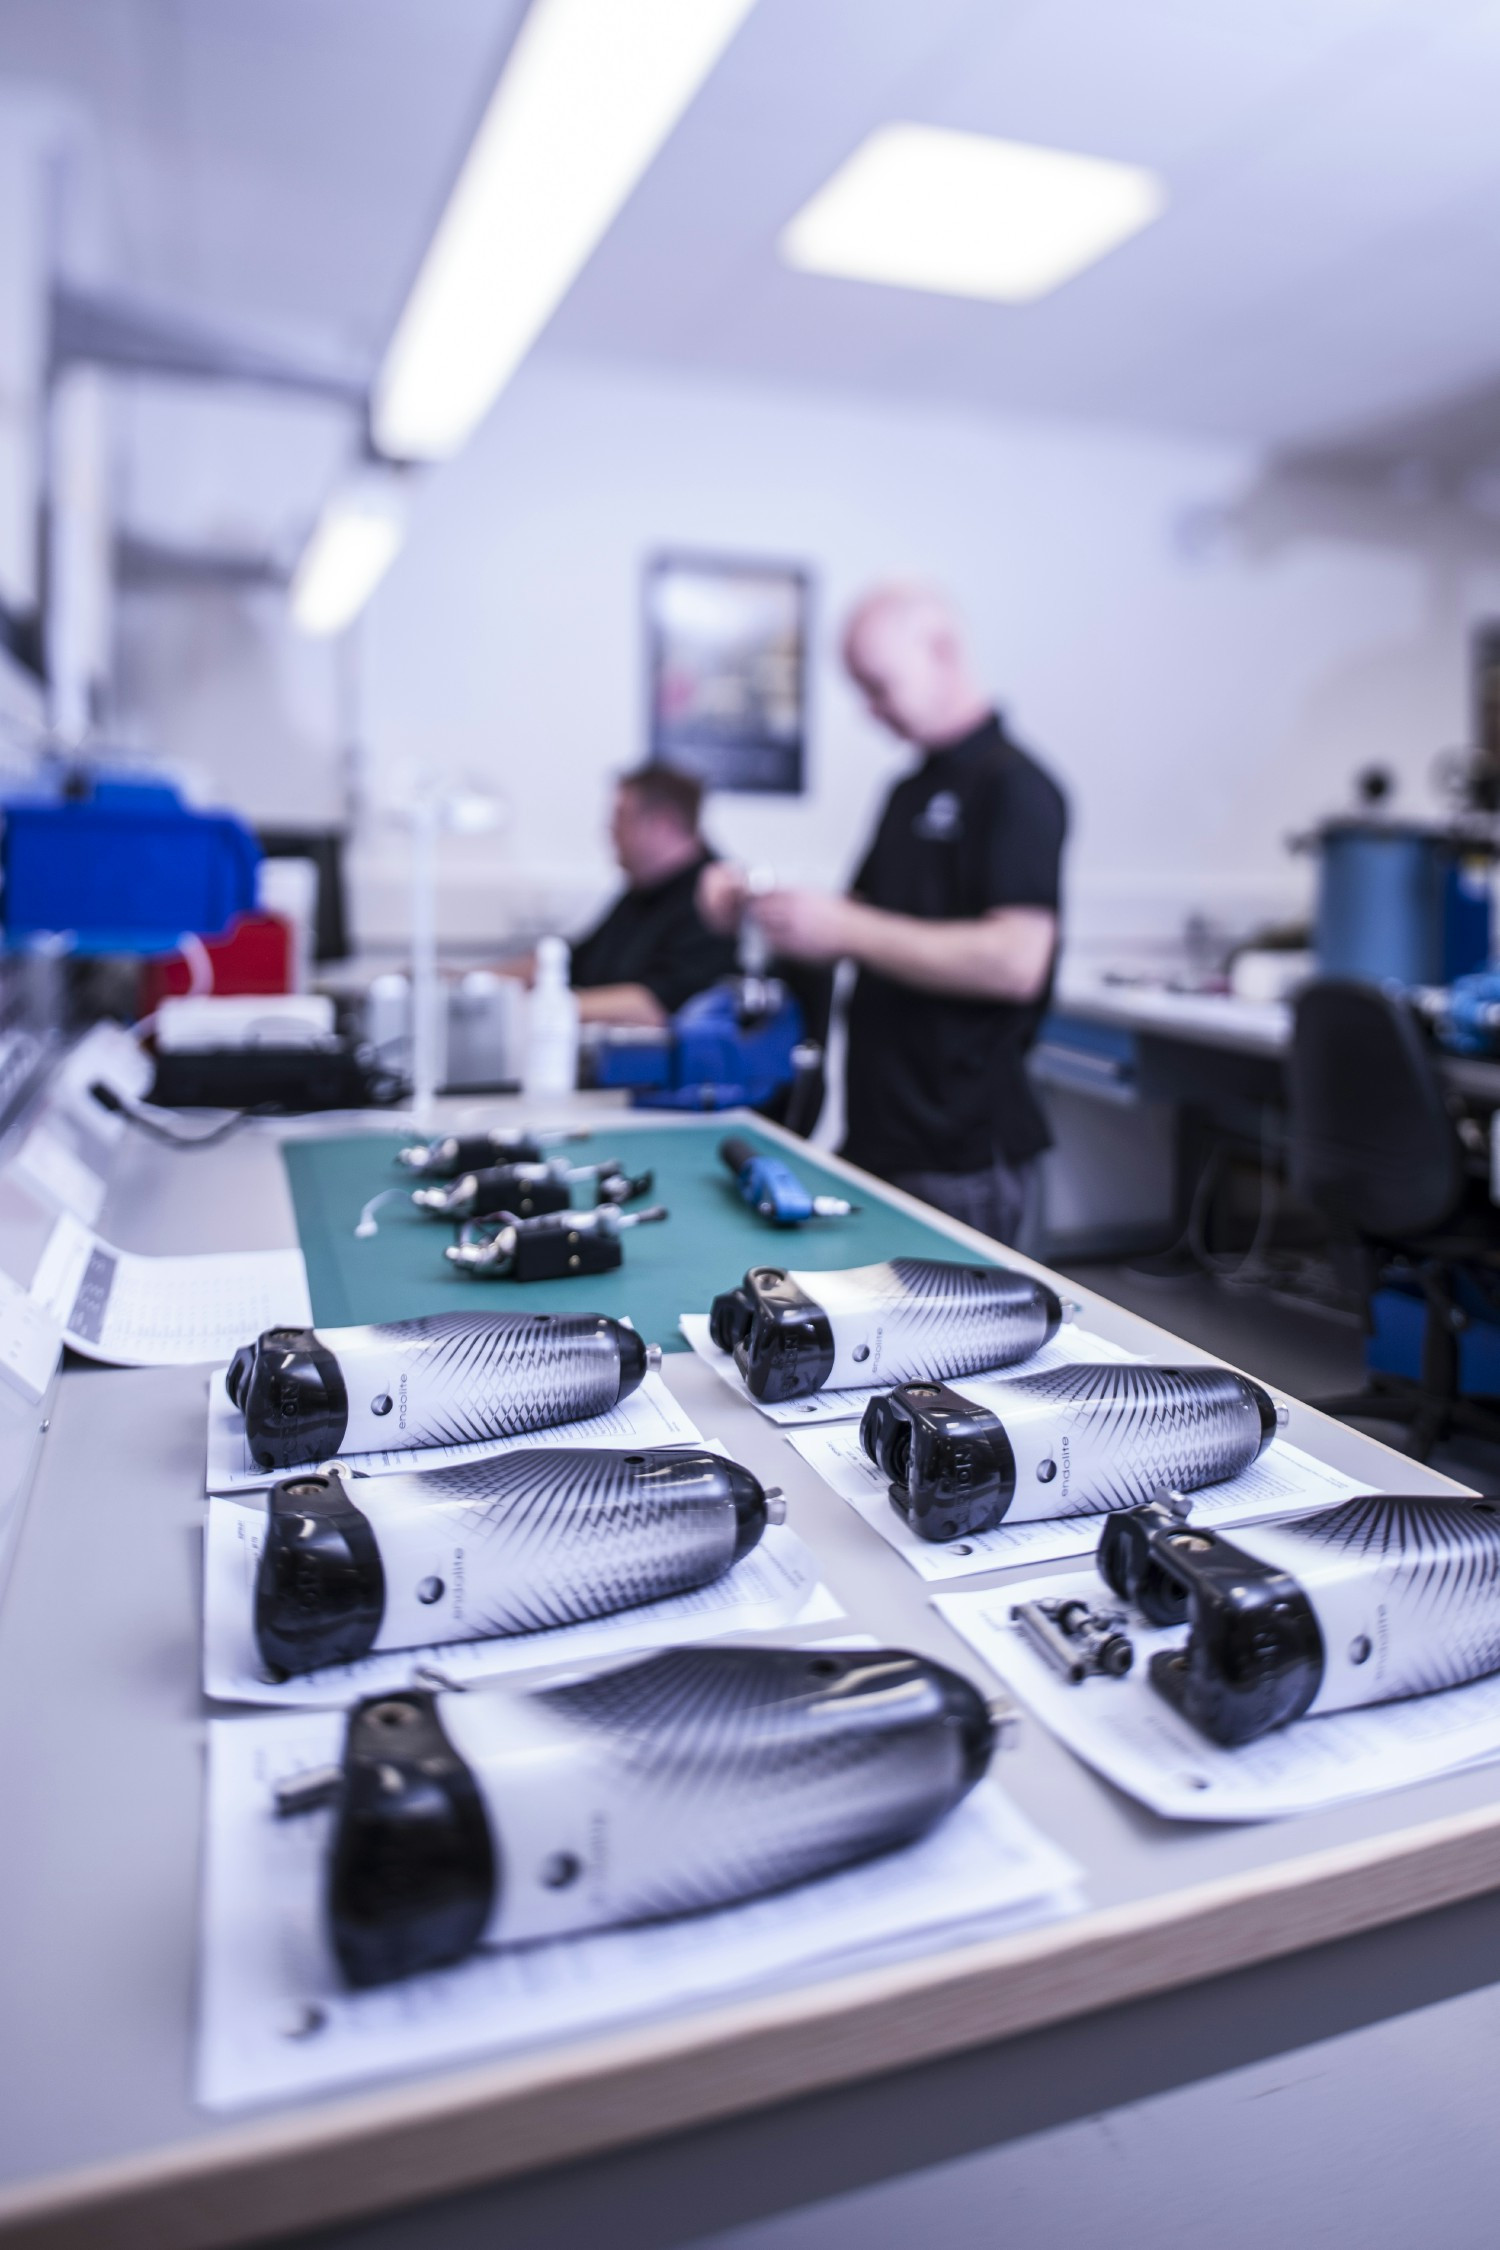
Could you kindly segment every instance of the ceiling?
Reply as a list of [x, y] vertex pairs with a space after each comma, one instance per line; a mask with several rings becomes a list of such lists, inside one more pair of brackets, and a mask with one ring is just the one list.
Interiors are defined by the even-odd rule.
[[[1500, 375], [1500, 7], [1492, 0], [921, 0], [763, 0], [558, 314], [545, 346], [972, 409], [1061, 413], [1284, 446], [1334, 439], [1484, 387]], [[116, 267], [120, 280], [202, 310], [301, 325], [373, 358], [389, 328], [513, 27], [519, 0], [0, 0], [0, 73], [68, 91], [96, 120]], [[957, 126], [1152, 165], [1171, 198], [1164, 220], [1047, 300], [1019, 308], [963, 302], [793, 272], [776, 262], [777, 231], [874, 124], [896, 118]]]

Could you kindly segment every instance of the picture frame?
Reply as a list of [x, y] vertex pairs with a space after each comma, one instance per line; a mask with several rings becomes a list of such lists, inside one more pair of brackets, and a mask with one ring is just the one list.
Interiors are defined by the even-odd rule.
[[647, 559], [644, 592], [649, 691], [649, 747], [651, 760], [694, 774], [711, 790], [798, 796], [807, 784], [808, 682], [812, 578], [806, 567], [782, 562], [664, 551]]

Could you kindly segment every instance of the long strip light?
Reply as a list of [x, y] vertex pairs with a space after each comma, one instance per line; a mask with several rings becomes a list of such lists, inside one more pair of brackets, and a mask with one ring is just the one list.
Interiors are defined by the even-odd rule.
[[821, 274], [1003, 302], [1029, 302], [1064, 284], [1145, 227], [1161, 213], [1167, 199], [1160, 179], [1140, 166], [967, 132], [894, 122], [874, 130], [791, 221], [781, 237], [781, 255], [792, 266]]
[[446, 459], [461, 447], [525, 355], [751, 8], [755, 0], [533, 0], [406, 303], [377, 380], [372, 409], [374, 442], [389, 457], [405, 460]]
[[406, 529], [406, 502], [396, 474], [372, 472], [336, 490], [328, 500], [295, 569], [290, 595], [293, 620], [300, 631], [322, 638], [343, 631], [361, 610], [399, 551]]

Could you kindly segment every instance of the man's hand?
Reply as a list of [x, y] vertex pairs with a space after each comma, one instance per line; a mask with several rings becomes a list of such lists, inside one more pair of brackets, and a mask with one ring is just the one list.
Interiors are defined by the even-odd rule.
[[711, 860], [702, 870], [695, 888], [695, 906], [700, 919], [712, 930], [721, 935], [729, 935], [737, 930], [749, 892], [748, 878], [745, 869], [728, 862]]
[[754, 920], [766, 934], [773, 950], [807, 961], [825, 963], [856, 953], [859, 908], [848, 899], [808, 890], [779, 888], [755, 899], [751, 908]]

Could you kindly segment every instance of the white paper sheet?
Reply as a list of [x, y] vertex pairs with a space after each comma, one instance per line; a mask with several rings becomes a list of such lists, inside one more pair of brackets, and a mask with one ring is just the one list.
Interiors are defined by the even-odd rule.
[[[633, 1448], [702, 1444], [701, 1434], [656, 1372], [648, 1372], [634, 1393], [602, 1415], [510, 1438], [494, 1439], [447, 1447], [409, 1448], [340, 1457], [343, 1468], [352, 1475], [380, 1475], [427, 1470], [493, 1457], [522, 1448], [553, 1446], [593, 1446]], [[206, 1490], [214, 1494], [263, 1489], [285, 1476], [322, 1465], [311, 1460], [278, 1470], [263, 1470], [252, 1460], [245, 1437], [243, 1419], [228, 1396], [224, 1380], [226, 1369], [219, 1369], [209, 1379]]]
[[34, 1403], [40, 1401], [52, 1379], [62, 1347], [62, 1329], [52, 1314], [6, 1273], [0, 1270], [0, 1376]]
[[[888, 1482], [862, 1452], [857, 1425], [845, 1424], [790, 1433], [790, 1442], [826, 1482], [928, 1582], [939, 1582], [996, 1570], [1094, 1554], [1104, 1518], [1097, 1514], [1002, 1526], [943, 1546], [917, 1537], [889, 1501]], [[1372, 1489], [1278, 1438], [1256, 1462], [1234, 1479], [1189, 1495], [1194, 1519], [1218, 1529], [1312, 1508]], [[981, 1385], [967, 1378], [962, 1390], [977, 1397]]]
[[209, 1504], [205, 1545], [204, 1692], [218, 1700], [282, 1706], [343, 1707], [362, 1696], [410, 1684], [420, 1667], [429, 1666], [457, 1684], [547, 1666], [752, 1632], [822, 1624], [845, 1614], [820, 1579], [815, 1558], [786, 1526], [769, 1528], [755, 1549], [723, 1577], [706, 1586], [614, 1615], [524, 1635], [386, 1652], [279, 1683], [264, 1678], [252, 1631], [253, 1583], [266, 1520], [263, 1504], [217, 1496]]
[[[791, 1428], [858, 1420], [876, 1390], [824, 1391], [805, 1399], [768, 1405], [752, 1397], [731, 1354], [719, 1350], [710, 1337], [708, 1315], [682, 1314], [678, 1326], [693, 1352], [713, 1369], [735, 1394], [780, 1427]], [[1010, 1372], [1015, 1375], [1028, 1374], [1067, 1364], [1126, 1360], [1138, 1355], [1070, 1322], [1041, 1350]], [[971, 1390], [978, 1378], [962, 1378], [962, 1388]]]
[[31, 1294], [60, 1321], [67, 1343], [86, 1357], [108, 1364], [142, 1366], [224, 1361], [243, 1343], [270, 1325], [307, 1325], [312, 1317], [304, 1263], [300, 1249], [149, 1257], [121, 1250], [99, 1239], [73, 1215], [59, 1216], [31, 1284]]
[[448, 2064], [479, 2052], [530, 2047], [673, 2012], [737, 1990], [759, 1989], [1018, 1928], [1077, 1907], [1078, 1869], [991, 1784], [981, 1785], [933, 1834], [912, 1848], [760, 1901], [670, 1923], [474, 1957], [454, 1968], [362, 1994], [343, 1990], [322, 1939], [319, 1895], [330, 1813], [277, 1822], [269, 1810], [276, 1781], [338, 1759], [343, 1724], [335, 1714], [304, 1712], [211, 1724], [197, 2094], [211, 2108], [297, 2097], [349, 2080]]
[[1011, 1605], [1024, 1599], [1082, 1597], [1098, 1605], [1121, 1606], [1092, 1570], [1006, 1584], [1002, 1589], [937, 1596], [934, 1606], [1062, 1743], [1111, 1782], [1166, 1818], [1199, 1821], [1248, 1821], [1287, 1817], [1427, 1779], [1500, 1757], [1500, 1676], [1429, 1696], [1297, 1722], [1236, 1750], [1225, 1750], [1201, 1735], [1148, 1684], [1149, 1657], [1157, 1650], [1181, 1645], [1184, 1628], [1155, 1630], [1138, 1622], [1130, 1629], [1137, 1656], [1125, 1680], [1092, 1679], [1072, 1686], [1024, 1640], [1010, 1621]]
[[97, 1219], [105, 1197], [105, 1182], [71, 1143], [68, 1122], [56, 1113], [38, 1120], [8, 1167], [23, 1185], [42, 1194], [59, 1209], [70, 1212], [88, 1227]]

